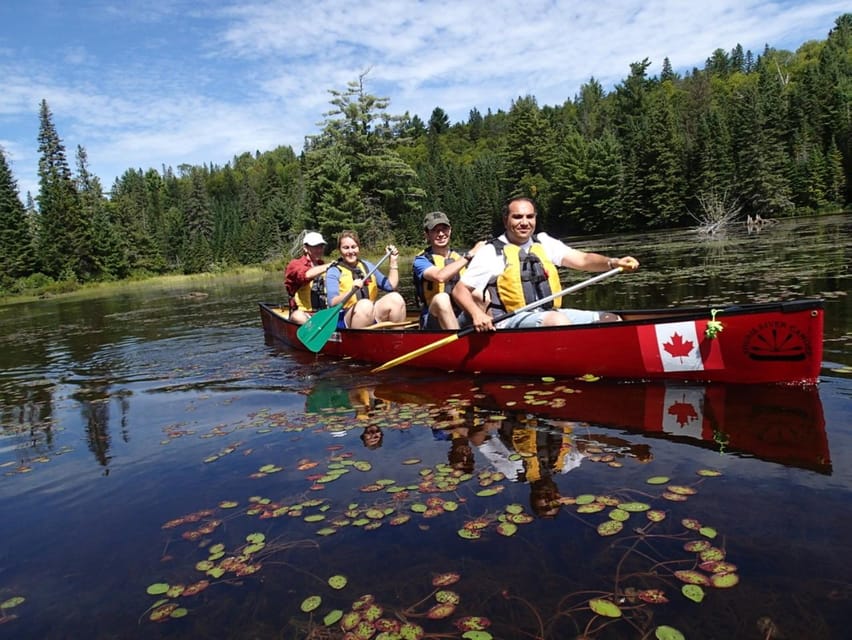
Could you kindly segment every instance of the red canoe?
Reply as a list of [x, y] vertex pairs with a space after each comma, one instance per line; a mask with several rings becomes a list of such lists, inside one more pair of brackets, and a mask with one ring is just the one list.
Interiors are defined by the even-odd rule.
[[[824, 312], [822, 299], [737, 305], [717, 308], [715, 317], [722, 327], [713, 337], [707, 326], [713, 317], [711, 308], [685, 308], [618, 312], [624, 322], [529, 329], [505, 329], [489, 333], [472, 333], [405, 362], [405, 366], [487, 374], [545, 376], [578, 376], [589, 374], [614, 379], [665, 379], [697, 382], [817, 384], [822, 361]], [[454, 335], [453, 332], [425, 331], [414, 328], [378, 325], [368, 329], [336, 331], [320, 351], [325, 355], [348, 358], [367, 363], [382, 364]], [[306, 350], [296, 335], [298, 326], [287, 319], [287, 312], [276, 305], [260, 303], [260, 314], [266, 336], [295, 349]]]

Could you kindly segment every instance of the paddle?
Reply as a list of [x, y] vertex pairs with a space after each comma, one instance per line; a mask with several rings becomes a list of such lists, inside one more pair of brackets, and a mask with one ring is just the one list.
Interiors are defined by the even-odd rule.
[[[516, 310], [493, 319], [495, 324], [522, 312], [531, 310], [555, 299], [569, 294], [591, 285], [622, 271], [622, 267], [618, 267], [599, 274], [556, 293], [531, 303]], [[391, 360], [373, 369], [372, 373], [380, 372], [391, 368], [451, 343], [476, 331], [475, 327], [471, 325], [451, 335], [434, 342]]]
[[[360, 287], [353, 287], [340, 302], [332, 307], [315, 312], [305, 324], [301, 325], [297, 331], [297, 337], [310, 351], [319, 352], [323, 347], [337, 328], [339, 313], [345, 304], [357, 291]], [[389, 250], [374, 266], [362, 280], [366, 281], [390, 255]]]

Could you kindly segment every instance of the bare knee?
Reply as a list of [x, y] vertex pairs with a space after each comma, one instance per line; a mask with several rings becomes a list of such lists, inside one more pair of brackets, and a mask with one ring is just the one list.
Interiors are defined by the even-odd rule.
[[562, 326], [571, 324], [570, 319], [564, 314], [558, 311], [554, 311], [546, 311], [543, 316], [541, 326]]
[[598, 323], [619, 322], [623, 319], [617, 314], [610, 312], [600, 312], [599, 317], [597, 321]]

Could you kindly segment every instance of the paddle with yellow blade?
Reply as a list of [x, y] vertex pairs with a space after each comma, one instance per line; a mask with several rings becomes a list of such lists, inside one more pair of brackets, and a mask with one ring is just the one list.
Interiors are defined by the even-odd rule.
[[[327, 342], [336, 329], [340, 311], [348, 300], [358, 291], [359, 287], [353, 287], [340, 302], [329, 308], [317, 311], [297, 330], [296, 334], [299, 339], [310, 351], [319, 352]], [[363, 279], [365, 283], [379, 267], [391, 254], [390, 249], [372, 268]]]
[[[494, 325], [519, 313], [531, 310], [558, 298], [568, 295], [618, 273], [622, 271], [623, 267], [617, 267], [599, 274], [563, 290], [531, 303], [516, 310], [498, 317], [494, 319]], [[372, 373], [380, 372], [391, 368], [451, 343], [474, 332], [476, 327], [471, 325], [451, 335], [417, 349], [387, 362], [373, 369]]]

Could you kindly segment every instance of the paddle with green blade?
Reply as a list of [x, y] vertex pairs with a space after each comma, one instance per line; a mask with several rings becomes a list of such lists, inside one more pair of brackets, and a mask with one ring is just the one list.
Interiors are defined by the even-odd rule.
[[[560, 297], [573, 293], [622, 271], [623, 267], [617, 267], [599, 274], [556, 293], [531, 303], [516, 310], [498, 317], [494, 319], [494, 325], [519, 313], [531, 310]], [[475, 327], [471, 325], [451, 335], [417, 349], [387, 362], [373, 369], [372, 373], [381, 372], [413, 359], [456, 341], [476, 331]]]
[[[336, 329], [340, 311], [348, 300], [357, 292], [360, 287], [353, 287], [340, 302], [329, 308], [320, 310], [314, 313], [305, 324], [301, 325], [296, 333], [300, 341], [311, 351], [316, 353], [322, 349]], [[363, 279], [365, 283], [381, 265], [391, 254], [389, 250], [373, 267]]]

